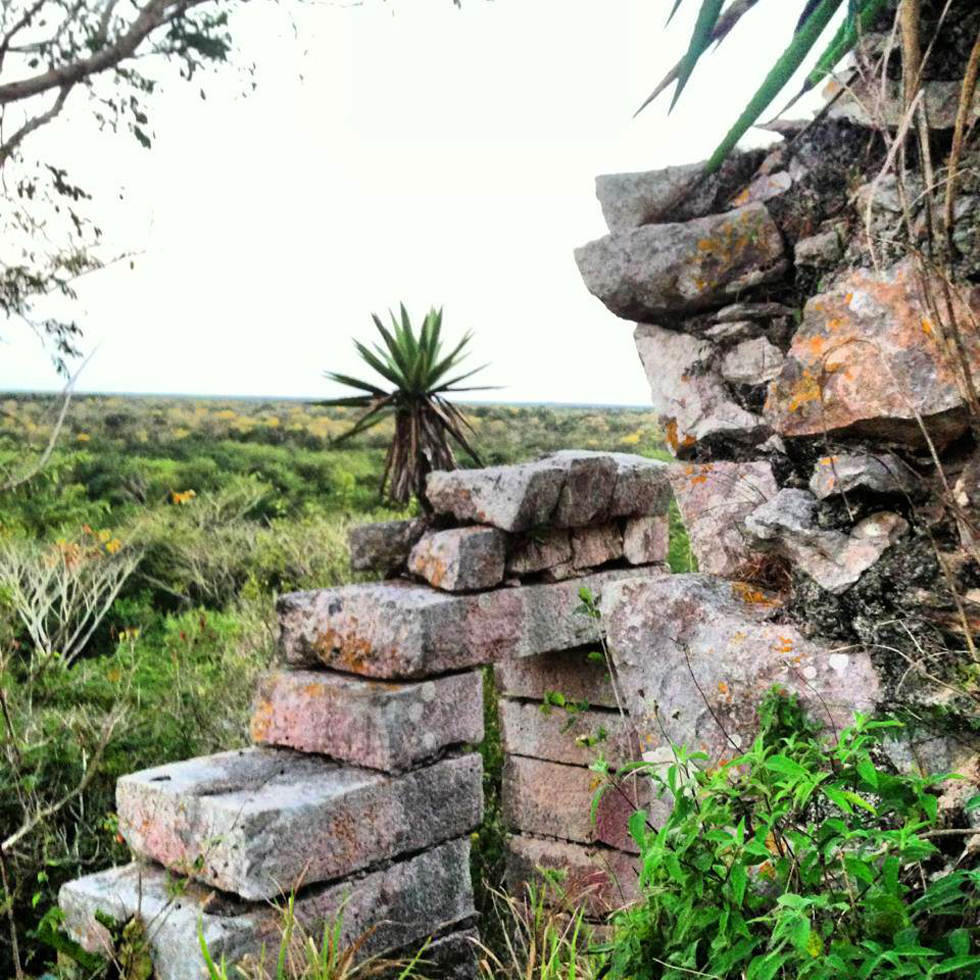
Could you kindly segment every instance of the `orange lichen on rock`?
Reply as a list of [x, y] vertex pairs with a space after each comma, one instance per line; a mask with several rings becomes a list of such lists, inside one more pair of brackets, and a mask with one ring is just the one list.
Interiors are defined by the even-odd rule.
[[[880, 275], [865, 269], [855, 271], [838, 290], [815, 297], [806, 305], [803, 322], [796, 334], [780, 376], [770, 386], [765, 409], [766, 419], [781, 436], [803, 436], [845, 430], [860, 432], [866, 427], [892, 438], [918, 445], [922, 438], [915, 416], [924, 418], [933, 438], [943, 442], [956, 436], [966, 425], [965, 401], [959, 380], [961, 369], [940, 341], [941, 332], [927, 313], [930, 305], [911, 260]], [[960, 322], [970, 322], [980, 311], [980, 295], [953, 298], [954, 314]], [[966, 356], [973, 371], [980, 369], [980, 343], [975, 336], [966, 338]], [[941, 280], [927, 279], [925, 288], [935, 296], [943, 296]]]

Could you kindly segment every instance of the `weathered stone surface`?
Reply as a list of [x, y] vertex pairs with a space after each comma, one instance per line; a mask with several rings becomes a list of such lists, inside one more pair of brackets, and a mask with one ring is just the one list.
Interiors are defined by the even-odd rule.
[[796, 266], [825, 267], [831, 266], [840, 259], [843, 253], [843, 248], [840, 236], [834, 228], [798, 241], [795, 247], [794, 256]]
[[878, 679], [866, 651], [833, 652], [805, 639], [793, 626], [773, 621], [780, 603], [750, 586], [701, 575], [676, 575], [649, 582], [622, 581], [605, 592], [601, 605], [609, 645], [632, 719], [646, 748], [663, 746], [665, 741], [707, 751], [711, 759], [730, 758], [750, 743], [758, 729], [757, 709], [764, 694], [775, 684], [797, 694], [816, 720], [840, 730], [852, 721], [854, 711], [871, 712], [879, 693]]
[[418, 683], [394, 683], [363, 679], [328, 671], [279, 671], [266, 676], [259, 685], [250, 728], [253, 742], [261, 745], [287, 747], [301, 752], [321, 754], [350, 764], [395, 773], [410, 768], [445, 747], [464, 743], [479, 744], [483, 738], [482, 674], [478, 671], [444, 676]]
[[437, 513], [450, 515], [460, 521], [479, 521], [511, 532], [584, 526], [620, 517], [643, 516], [665, 512], [669, 498], [663, 464], [640, 456], [627, 454], [565, 450], [534, 463], [434, 473], [428, 477], [427, 495]]
[[522, 576], [537, 573], [554, 567], [571, 563], [572, 553], [569, 529], [557, 529], [524, 536], [511, 543], [507, 563], [507, 574]]
[[[772, 426], [783, 436], [815, 435], [826, 432], [868, 433], [877, 439], [890, 439], [916, 445], [924, 440], [915, 416], [918, 412], [934, 441], [942, 443], [963, 432], [967, 422], [956, 364], [943, 347], [912, 264], [907, 260], [880, 276], [865, 268], [854, 272], [834, 291], [816, 296], [808, 302], [781, 375], [770, 387], [765, 412]], [[980, 311], [980, 299], [973, 291], [964, 298], [954, 295], [953, 304], [959, 324], [969, 323]], [[980, 370], [980, 341], [972, 330], [963, 333], [971, 371]], [[935, 280], [930, 284], [935, 298], [944, 296], [941, 284]]]
[[556, 453], [553, 458], [563, 462], [581, 461], [606, 456], [616, 463], [616, 478], [609, 501], [605, 509], [593, 508], [590, 523], [597, 521], [601, 516], [610, 519], [660, 515], [666, 513], [670, 502], [670, 490], [667, 478], [667, 465], [663, 462], [634, 454], [620, 453], [599, 453], [582, 450], [564, 450]]
[[746, 187], [733, 198], [730, 205], [732, 208], [745, 206], [757, 202], [764, 202], [783, 195], [791, 189], [793, 184], [793, 177], [787, 171], [776, 171], [778, 172], [760, 174]]
[[756, 321], [789, 316], [793, 316], [794, 312], [791, 308], [779, 303], [735, 303], [724, 307], [713, 316], [716, 323], [730, 323], [745, 320]]
[[685, 334], [650, 324], [639, 324], [634, 331], [635, 343], [650, 384], [653, 407], [658, 412], [668, 445], [674, 454], [683, 457], [690, 454], [700, 441], [720, 436], [742, 440], [761, 438], [767, 430], [764, 419], [745, 410], [734, 401], [713, 365], [714, 349], [712, 344]]
[[553, 523], [558, 526], [576, 528], [602, 520], [609, 514], [610, 506], [617, 482], [619, 466], [611, 455], [591, 454], [587, 455], [573, 451], [567, 451], [554, 457], [566, 465], [566, 473], [557, 508], [553, 516]]
[[612, 680], [601, 652], [596, 648], [591, 650], [583, 649], [551, 653], [498, 663], [494, 666], [496, 688], [500, 694], [507, 697], [542, 700], [548, 692], [559, 692], [572, 701], [588, 701], [591, 705], [616, 709], [618, 704]]
[[623, 533], [617, 524], [606, 524], [595, 527], [574, 528], [571, 533], [572, 565], [577, 568], [593, 568], [621, 558], [623, 554]]
[[[905, 115], [904, 100], [901, 83], [893, 80], [888, 82], [882, 99], [880, 77], [866, 80], [856, 79], [828, 110], [828, 119], [844, 119], [864, 127], [896, 129], [901, 126]], [[930, 129], [947, 130], [955, 126], [962, 86], [960, 81], [927, 80], [923, 84], [923, 102]], [[976, 120], [980, 115], [980, 92], [976, 92], [967, 121]], [[838, 95], [841, 88], [839, 81], [831, 80], [823, 90], [828, 98]]]
[[735, 575], [751, 556], [751, 548], [744, 526], [744, 519], [759, 506], [776, 495], [777, 489], [770, 462], [764, 460], [747, 463], [720, 462], [697, 465], [672, 465], [669, 471], [670, 482], [699, 568], [702, 572], [727, 577]]
[[505, 535], [498, 528], [477, 526], [458, 528], [427, 534], [415, 545], [409, 557], [409, 571], [423, 578], [434, 587], [453, 592], [489, 589], [501, 583], [504, 577], [506, 542]]
[[705, 336], [718, 345], [723, 346], [738, 343], [742, 341], [754, 339], [760, 335], [762, 329], [756, 321], [748, 320], [740, 320], [740, 321], [724, 322], [716, 324], [705, 331]]
[[663, 575], [665, 570], [654, 566], [642, 569], [612, 569], [564, 583], [535, 585], [517, 589], [506, 588], [475, 595], [452, 595], [423, 586], [396, 582], [360, 585], [290, 594], [279, 598], [280, 633], [279, 650], [283, 662], [295, 666], [325, 666], [345, 672], [386, 679], [410, 679], [596, 642], [598, 638], [595, 622], [575, 612], [580, 604], [578, 593], [582, 585], [599, 594], [608, 582], [631, 574]]
[[640, 748], [627, 718], [614, 711], [579, 708], [564, 694], [571, 711], [554, 706], [502, 698], [499, 703], [502, 744], [507, 753], [570, 765], [589, 766], [596, 760], [598, 751], [615, 767], [640, 758]]
[[763, 337], [743, 341], [726, 353], [722, 361], [721, 372], [723, 378], [731, 384], [748, 385], [758, 385], [767, 383], [779, 375], [785, 358], [779, 348]]
[[252, 748], [165, 765], [123, 777], [116, 784], [120, 832], [135, 854], [247, 899], [271, 899], [300, 885], [330, 880], [406, 852], [416, 851], [469, 832], [482, 818], [482, 765], [477, 753], [449, 759], [397, 778], [354, 767], [342, 767], [319, 758], [282, 750]]
[[596, 178], [596, 195], [600, 203], [607, 226], [612, 233], [626, 232], [639, 227], [667, 220], [681, 221], [713, 214], [722, 209], [732, 188], [741, 186], [750, 178], [758, 165], [760, 155], [736, 153], [729, 157], [719, 172], [692, 186], [703, 174], [704, 162], [670, 167], [646, 172], [601, 175]]
[[632, 519], [626, 522], [623, 534], [623, 556], [630, 565], [643, 565], [667, 561], [669, 545], [669, 520], [667, 516], [658, 516]]
[[810, 490], [817, 498], [822, 500], [834, 495], [850, 493], [860, 487], [879, 493], [892, 494], [907, 492], [913, 485], [912, 473], [898, 457], [887, 452], [873, 454], [865, 453], [827, 456], [818, 460], [809, 483]]
[[356, 525], [348, 533], [351, 565], [352, 571], [376, 571], [386, 573], [403, 568], [411, 550], [427, 529], [429, 523], [423, 518], [411, 519]]
[[584, 907], [586, 916], [600, 918], [617, 909], [635, 902], [639, 897], [638, 879], [639, 863], [634, 855], [603, 847], [590, 847], [563, 841], [542, 840], [517, 834], [507, 841], [506, 876], [510, 892], [515, 895], [523, 894], [525, 883], [532, 882], [539, 887], [546, 885], [540, 870], [560, 873], [559, 898], [567, 899], [570, 908]]
[[585, 767], [567, 765], [516, 756], [508, 756], [505, 761], [502, 792], [505, 821], [511, 828], [540, 836], [554, 837], [586, 844], [599, 842], [632, 853], [639, 851], [628, 830], [628, 819], [636, 809], [643, 808], [650, 812], [650, 819], [654, 826], [670, 812], [668, 806], [653, 795], [653, 783], [647, 778], [626, 777], [617, 788], [603, 793], [594, 824], [590, 817], [593, 800], [602, 783], [602, 778]]
[[[435, 977], [441, 980], [476, 980], [480, 977], [479, 958], [481, 948], [479, 930], [475, 928], [468, 928], [449, 933], [435, 940], [426, 947], [418, 963], [418, 976]], [[404, 962], [414, 956], [418, 949], [409, 948], [399, 960]]]
[[459, 520], [481, 522], [512, 532], [523, 531], [549, 524], [558, 505], [567, 469], [551, 457], [534, 463], [491, 467], [475, 470], [437, 471], [428, 475], [426, 487], [427, 498], [437, 514], [450, 514]]
[[[230, 967], [248, 957], [257, 958], [264, 947], [279, 950], [282, 915], [270, 905], [241, 902], [192, 883], [175, 895], [170, 876], [157, 866], [130, 864], [94, 874], [64, 885], [58, 897], [69, 934], [89, 952], [106, 955], [112, 950], [111, 935], [95, 915], [99, 911], [122, 924], [138, 914], [146, 925], [156, 980], [207, 980], [198, 937], [199, 925], [215, 962], [224, 959]], [[306, 890], [296, 897], [295, 911], [300, 933], [318, 938], [342, 911], [341, 942], [346, 947], [370, 932], [357, 954], [357, 960], [416, 942], [440, 928], [469, 919], [474, 913], [469, 867], [469, 841], [457, 840], [363, 877]]]
[[693, 312], [721, 305], [746, 288], [780, 279], [787, 269], [783, 240], [764, 203], [756, 203], [719, 215], [713, 215], [683, 223], [649, 225], [624, 233], [610, 235], [577, 249], [574, 256], [587, 287], [615, 314], [626, 319], [643, 320], [665, 314]]
[[850, 533], [819, 528], [816, 515], [817, 499], [808, 491], [786, 488], [745, 518], [745, 526], [756, 546], [783, 555], [826, 590], [838, 595], [856, 583], [861, 576], [908, 527], [897, 515], [875, 515], [858, 524]]

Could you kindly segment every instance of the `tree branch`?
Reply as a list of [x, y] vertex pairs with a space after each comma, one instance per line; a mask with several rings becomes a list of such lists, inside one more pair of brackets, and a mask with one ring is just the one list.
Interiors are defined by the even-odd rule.
[[63, 108], [68, 95], [74, 86], [75, 82], [69, 82], [62, 86], [53, 106], [45, 112], [30, 119], [7, 140], [0, 141], [0, 170], [2, 168], [23, 140], [33, 132], [47, 124], [59, 115]]
[[127, 31], [92, 55], [48, 70], [34, 76], [5, 84], [0, 84], [0, 105], [5, 105], [38, 95], [55, 88], [73, 85], [83, 79], [111, 68], [133, 55], [142, 42], [157, 28], [171, 19], [175, 12], [181, 12], [209, 1], [207, 0], [151, 0], [142, 9]]

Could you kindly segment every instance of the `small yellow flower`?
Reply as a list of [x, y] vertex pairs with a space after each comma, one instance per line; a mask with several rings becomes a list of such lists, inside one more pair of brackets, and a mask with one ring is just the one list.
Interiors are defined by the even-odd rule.
[[101, 543], [105, 543], [109, 542], [112, 537], [111, 532], [103, 529], [98, 532], [98, 537]]
[[117, 538], [113, 538], [105, 544], [105, 550], [110, 554], [115, 554], [124, 546], [121, 540]]
[[196, 497], [196, 492], [192, 489], [180, 492], [176, 491], [171, 491], [171, 502], [176, 505], [184, 505], [188, 503]]
[[78, 433], [76, 436], [76, 441], [81, 442], [85, 442], [90, 441], [91, 437], [88, 433]]

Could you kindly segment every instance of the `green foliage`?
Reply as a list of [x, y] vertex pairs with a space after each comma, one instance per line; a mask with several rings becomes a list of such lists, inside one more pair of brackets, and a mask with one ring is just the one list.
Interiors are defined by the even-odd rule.
[[[741, 139], [778, 97], [808, 56], [842, 4], [844, 0], [820, 0], [816, 2], [799, 1], [803, 15], [791, 41], [772, 67], [758, 90], [708, 161], [706, 172], [712, 173], [718, 170]], [[724, 39], [744, 13], [754, 4], [732, 5], [736, 12], [733, 17], [723, 13], [721, 0], [702, 0], [687, 52], [679, 65], [664, 78], [640, 110], [651, 102], [675, 79], [677, 84], [671, 106], [672, 110], [696, 66], [711, 45]], [[855, 45], [862, 30], [868, 28], [888, 0], [849, 0], [847, 18], [808, 76], [804, 92], [832, 71]], [[677, 0], [671, 12], [671, 18], [684, 1]]]
[[[480, 963], [481, 976], [498, 980], [597, 980], [605, 974], [605, 957], [596, 953], [592, 924], [585, 920], [583, 909], [570, 900], [564, 888], [562, 875], [556, 872], [544, 872], [541, 886], [528, 884], [523, 895], [512, 895], [496, 890], [491, 895], [492, 903], [481, 924], [485, 943]], [[495, 944], [486, 942], [488, 932], [502, 938]]]
[[472, 335], [468, 332], [448, 353], [444, 352], [441, 339], [442, 311], [430, 310], [417, 335], [403, 304], [399, 319], [391, 312], [392, 329], [388, 330], [377, 315], [372, 316], [385, 348], [377, 344], [370, 348], [355, 339], [355, 346], [364, 362], [394, 387], [387, 392], [376, 384], [328, 371], [325, 377], [364, 394], [327, 401], [327, 405], [358, 408], [364, 411], [354, 424], [338, 441], [343, 442], [377, 425], [390, 416], [394, 419], [395, 431], [386, 459], [381, 481], [382, 496], [390, 479], [390, 496], [393, 502], [404, 505], [414, 496], [424, 503], [425, 478], [430, 471], [455, 469], [455, 459], [449, 440], [457, 442], [477, 464], [481, 465], [478, 455], [468, 441], [465, 431], [472, 428], [458, 408], [445, 398], [446, 394], [477, 390], [458, 386], [483, 368], [457, 373]]
[[263, 950], [258, 958], [247, 957], [239, 964], [229, 965], [223, 959], [216, 964], [207, 945], [202, 923], [198, 931], [200, 949], [209, 980], [356, 980], [383, 980], [407, 980], [425, 966], [424, 955], [429, 945], [428, 940], [412, 955], [402, 959], [377, 956], [362, 956], [362, 948], [372, 935], [370, 931], [353, 940], [345, 938], [343, 908], [325, 924], [320, 938], [306, 934], [295, 914], [295, 897], [291, 894], [280, 911], [278, 949]]
[[679, 751], [666, 772], [646, 767], [662, 793], [674, 797], [673, 811], [660, 829], [649, 828], [642, 810], [633, 816], [630, 829], [640, 849], [641, 904], [618, 915], [616, 940], [610, 951], [612, 978], [676, 980], [696, 974], [723, 980], [886, 980], [902, 977], [977, 977], [980, 967], [975, 931], [980, 871], [948, 869], [929, 835], [937, 820], [937, 799], [929, 789], [943, 777], [926, 779], [889, 773], [874, 762], [880, 737], [899, 723], [860, 717], [834, 741], [825, 740], [792, 697], [772, 691], [760, 710], [760, 733], [747, 752], [715, 768], [702, 769], [704, 754]]

